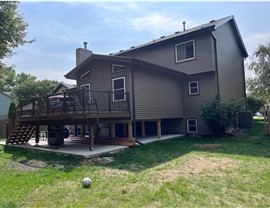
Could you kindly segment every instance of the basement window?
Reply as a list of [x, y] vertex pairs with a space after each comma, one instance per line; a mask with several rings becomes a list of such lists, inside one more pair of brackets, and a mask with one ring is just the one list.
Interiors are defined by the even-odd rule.
[[188, 41], [181, 43], [175, 45], [175, 48], [176, 62], [177, 63], [189, 60], [195, 59], [195, 47], [194, 40], [190, 40], [192, 41]]
[[187, 132], [190, 133], [197, 133], [197, 119], [187, 119]]

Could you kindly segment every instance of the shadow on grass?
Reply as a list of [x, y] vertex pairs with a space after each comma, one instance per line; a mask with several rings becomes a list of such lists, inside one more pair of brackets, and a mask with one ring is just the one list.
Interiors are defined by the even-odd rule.
[[[224, 137], [220, 138], [210, 137], [181, 137], [170, 140], [153, 143], [143, 146], [139, 146], [131, 148], [125, 151], [113, 154], [104, 154], [104, 156], [114, 157], [114, 161], [106, 164], [93, 164], [116, 169], [121, 169], [136, 172], [145, 170], [182, 156], [193, 151], [199, 151], [213, 153], [221, 153], [235, 155], [239, 155], [261, 157], [270, 157], [270, 137], [264, 136], [264, 126], [263, 121], [255, 121], [255, 126], [251, 129], [243, 130], [239, 136], [235, 137]], [[82, 158], [52, 153], [39, 152], [34, 150], [31, 151], [20, 148], [5, 146], [4, 152], [11, 155], [11, 160], [21, 163], [26, 164], [32, 161], [38, 161], [45, 164], [45, 168], [58, 168], [65, 171], [70, 171], [79, 166], [84, 165]]]

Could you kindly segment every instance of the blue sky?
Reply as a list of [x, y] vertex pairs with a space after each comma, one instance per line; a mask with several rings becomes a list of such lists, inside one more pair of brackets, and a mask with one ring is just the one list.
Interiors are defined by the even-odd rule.
[[270, 40], [270, 29], [269, 25], [270, 15], [270, 2], [205, 2], [201, 1], [195, 2], [184, 2], [180, 1], [168, 2], [144, 2], [140, 1], [118, 2], [83, 2], [69, 1], [53, 2], [26, 1], [19, 4], [19, 12], [23, 14], [25, 21], [29, 23], [27, 39], [37, 39], [33, 44], [21, 46], [13, 51], [16, 53], [13, 57], [4, 60], [7, 64], [14, 65], [17, 72], [26, 72], [38, 77], [38, 79], [53, 79], [70, 83], [74, 83], [73, 81], [65, 79], [63, 75], [75, 67], [75, 52], [76, 48], [83, 47], [83, 42], [87, 40], [89, 49], [98, 54], [107, 54], [124, 49], [150, 41], [164, 35], [168, 35], [177, 31], [182, 30], [182, 22], [186, 20], [186, 29], [191, 28], [210, 21], [232, 15], [234, 16], [246, 47], [251, 58], [258, 44], [262, 44]]

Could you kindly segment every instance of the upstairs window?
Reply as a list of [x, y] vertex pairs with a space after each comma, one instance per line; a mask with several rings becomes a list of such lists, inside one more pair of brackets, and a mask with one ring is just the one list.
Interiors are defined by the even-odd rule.
[[113, 99], [113, 102], [121, 101], [125, 101], [126, 99], [126, 93], [125, 95], [126, 91], [125, 82], [125, 77], [119, 77], [121, 78], [116, 78], [112, 80]]
[[199, 93], [199, 82], [197, 81], [192, 81], [188, 83], [189, 89], [189, 95], [198, 95]]
[[175, 46], [176, 61], [177, 63], [180, 62], [188, 60], [195, 59], [195, 49], [194, 40], [190, 40], [192, 41], [189, 41], [177, 44]]
[[112, 73], [115, 73], [120, 72], [125, 70], [125, 66], [122, 65], [112, 64]]

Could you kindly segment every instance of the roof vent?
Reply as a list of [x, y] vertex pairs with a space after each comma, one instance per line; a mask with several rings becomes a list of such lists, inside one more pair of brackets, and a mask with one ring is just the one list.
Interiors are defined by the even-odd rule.
[[180, 32], [181, 31], [177, 31], [176, 33], [175, 31], [175, 34], [179, 34]]
[[211, 20], [210, 23], [214, 23], [215, 21], [216, 20]]
[[135, 46], [132, 46], [131, 49], [135, 48]]
[[84, 49], [88, 50], [87, 49], [87, 42], [84, 42]]
[[165, 38], [165, 36], [161, 36], [160, 38]]
[[125, 50], [121, 50], [118, 52], [123, 52]]
[[186, 22], [184, 21], [183, 21], [183, 31], [187, 30], [186, 29], [185, 24], [186, 26]]

